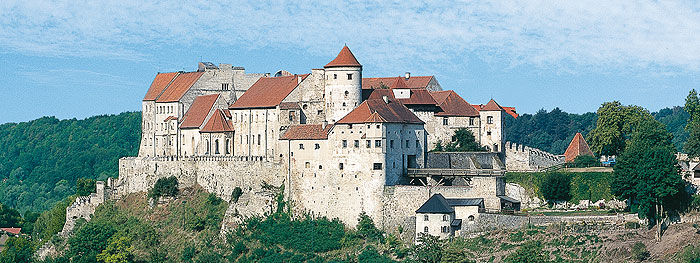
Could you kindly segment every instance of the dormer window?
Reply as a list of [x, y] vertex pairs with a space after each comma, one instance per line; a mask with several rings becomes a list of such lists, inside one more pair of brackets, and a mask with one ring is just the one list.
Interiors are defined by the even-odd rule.
[[352, 80], [352, 75], [354, 74], [348, 73], [347, 75], [347, 79], [350, 80]]

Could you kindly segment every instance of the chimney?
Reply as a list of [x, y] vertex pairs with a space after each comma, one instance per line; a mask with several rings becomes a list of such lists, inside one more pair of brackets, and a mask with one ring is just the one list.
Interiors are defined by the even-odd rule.
[[328, 121], [324, 120], [322, 123], [322, 129], [325, 130], [328, 124]]
[[409, 80], [410, 76], [410, 72], [405, 72], [405, 80]]
[[302, 81], [302, 77], [301, 76], [297, 76], [297, 84], [301, 83]]
[[388, 96], [384, 95], [386, 96], [382, 96], [382, 100], [383, 99], [385, 103], [389, 103], [389, 101]]

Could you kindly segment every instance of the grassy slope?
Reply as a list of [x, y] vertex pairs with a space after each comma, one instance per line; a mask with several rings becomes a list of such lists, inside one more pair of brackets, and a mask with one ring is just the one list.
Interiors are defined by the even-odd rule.
[[[572, 178], [571, 183], [571, 202], [576, 203], [580, 200], [591, 200], [594, 202], [601, 199], [609, 200], [613, 198], [610, 189], [610, 183], [612, 179], [612, 173], [598, 172], [585, 172], [583, 173], [564, 173]], [[519, 184], [529, 192], [534, 194], [540, 198], [542, 198], [539, 188], [547, 173], [532, 173], [510, 172], [506, 174], [506, 182]]]

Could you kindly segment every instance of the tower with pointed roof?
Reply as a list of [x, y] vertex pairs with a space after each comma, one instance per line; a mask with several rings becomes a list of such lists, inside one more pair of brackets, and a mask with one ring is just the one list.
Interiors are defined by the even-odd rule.
[[505, 110], [497, 103], [492, 98], [486, 105], [482, 106], [479, 112], [481, 123], [480, 140], [482, 145], [487, 147], [491, 152], [502, 152], [503, 150], [504, 140], [505, 136], [503, 128]]
[[342, 118], [347, 114], [358, 106], [362, 101], [362, 67], [348, 47], [344, 46], [339, 53], [336, 58], [324, 66], [325, 74], [325, 87], [326, 121], [330, 123], [334, 123]]

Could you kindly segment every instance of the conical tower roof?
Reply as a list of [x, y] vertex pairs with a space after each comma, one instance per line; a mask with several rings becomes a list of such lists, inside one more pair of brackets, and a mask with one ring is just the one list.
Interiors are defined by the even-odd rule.
[[593, 152], [591, 151], [589, 146], [586, 142], [581, 133], [577, 133], [572, 140], [565, 152], [565, 162], [573, 162], [577, 156], [585, 155], [594, 156]]
[[339, 53], [336, 58], [324, 66], [324, 68], [333, 67], [360, 67], [362, 66], [357, 60], [353, 54], [347, 46], [344, 46]]

